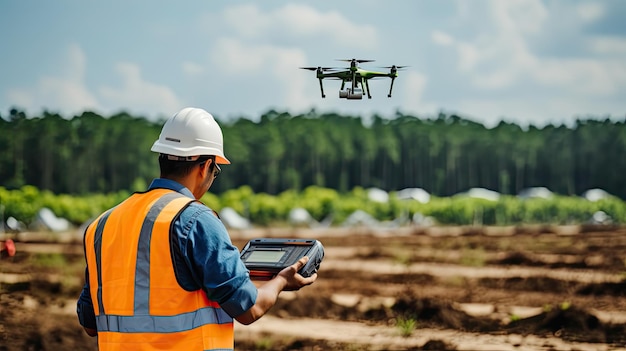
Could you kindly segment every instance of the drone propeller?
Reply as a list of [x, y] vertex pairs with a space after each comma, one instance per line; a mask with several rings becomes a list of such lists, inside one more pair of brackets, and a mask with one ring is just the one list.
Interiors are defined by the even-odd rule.
[[328, 71], [336, 69], [337, 68], [331, 67], [300, 67], [300, 69], [304, 69], [312, 71], [320, 70], [323, 71]]
[[384, 66], [380, 68], [395, 69], [400, 70], [411, 66], [399, 66], [394, 65], [390, 66]]
[[353, 62], [362, 63], [369, 62], [373, 62], [376, 60], [362, 59], [336, 59], [337, 61], [350, 62], [355, 61]]

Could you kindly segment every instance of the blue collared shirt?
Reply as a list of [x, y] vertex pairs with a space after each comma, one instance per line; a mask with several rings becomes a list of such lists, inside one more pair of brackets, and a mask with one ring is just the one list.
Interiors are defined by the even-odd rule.
[[[233, 245], [226, 229], [221, 221], [211, 209], [197, 202], [193, 202], [181, 212], [174, 222], [173, 227], [174, 235], [171, 242], [171, 247], [176, 279], [182, 288], [189, 291], [203, 289], [211, 300], [216, 301], [231, 317], [235, 318], [253, 306], [257, 297], [257, 289], [250, 279], [249, 272], [240, 258], [240, 253], [237, 247]], [[86, 269], [86, 282], [77, 303], [77, 312], [80, 324], [85, 327], [96, 329], [95, 315], [89, 289], [89, 277]], [[162, 188], [176, 191], [193, 199], [191, 191], [179, 183], [168, 179], [159, 178], [152, 181], [149, 189]]]

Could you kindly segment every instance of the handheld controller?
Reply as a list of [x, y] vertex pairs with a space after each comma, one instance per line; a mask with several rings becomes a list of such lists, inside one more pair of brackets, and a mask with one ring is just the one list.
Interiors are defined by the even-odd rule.
[[319, 241], [312, 239], [294, 239], [272, 238], [260, 238], [251, 240], [246, 244], [242, 251], [240, 256], [246, 266], [250, 271], [251, 278], [259, 280], [266, 279], [270, 279], [283, 269], [295, 263], [302, 257], [306, 256], [310, 259], [300, 270], [298, 273], [307, 278], [317, 272], [324, 257], [324, 250], [323, 245]]

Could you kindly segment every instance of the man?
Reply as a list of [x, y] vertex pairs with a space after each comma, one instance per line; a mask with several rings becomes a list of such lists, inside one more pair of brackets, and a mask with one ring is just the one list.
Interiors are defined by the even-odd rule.
[[77, 303], [79, 322], [90, 336], [98, 336], [99, 350], [228, 350], [234, 348], [233, 318], [246, 325], [256, 321], [274, 305], [280, 292], [286, 290], [297, 290], [314, 282], [318, 275], [305, 278], [296, 272], [309, 260], [305, 258], [281, 271], [276, 277], [256, 287], [221, 221], [213, 211], [198, 201], [210, 187], [221, 170], [218, 164], [230, 164], [223, 151], [223, 137], [221, 129], [211, 114], [199, 108], [185, 108], [167, 120], [151, 150], [159, 154], [161, 176], [153, 181], [146, 192], [134, 194], [122, 203], [99, 216], [86, 230], [84, 242], [87, 265], [85, 286]]

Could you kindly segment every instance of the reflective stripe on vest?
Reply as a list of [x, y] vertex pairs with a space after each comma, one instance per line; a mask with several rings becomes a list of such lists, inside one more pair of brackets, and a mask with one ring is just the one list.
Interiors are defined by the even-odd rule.
[[98, 331], [99, 350], [143, 350], [164, 349], [207, 350], [232, 350], [234, 345], [233, 320], [216, 302], [210, 301], [202, 290], [187, 292], [176, 282], [170, 251], [170, 228], [175, 217], [193, 200], [173, 191], [162, 189], [155, 189], [145, 193], [135, 194], [113, 209], [106, 212], [90, 225], [86, 232], [85, 243], [90, 287]]

